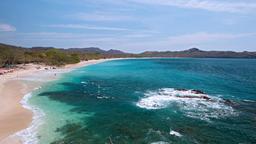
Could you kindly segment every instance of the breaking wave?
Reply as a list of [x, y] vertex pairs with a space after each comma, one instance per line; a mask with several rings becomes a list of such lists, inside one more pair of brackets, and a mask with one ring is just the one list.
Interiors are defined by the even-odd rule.
[[182, 136], [179, 132], [172, 130], [170, 130], [170, 135], [179, 137], [183, 137]]
[[16, 134], [17, 136], [21, 137], [22, 143], [25, 144], [37, 144], [38, 142], [37, 132], [38, 128], [43, 122], [43, 117], [45, 116], [44, 112], [40, 109], [34, 106], [29, 104], [28, 100], [32, 97], [32, 93], [27, 93], [23, 98], [20, 103], [21, 103], [23, 107], [27, 109], [32, 111], [33, 113], [33, 117], [32, 122], [28, 128], [24, 129]]
[[168, 142], [160, 141], [156, 142], [152, 142], [151, 144], [170, 144]]
[[194, 118], [198, 118], [204, 120], [208, 120], [211, 118], [220, 118], [229, 116], [234, 115], [236, 115], [236, 113], [232, 107], [232, 102], [229, 100], [225, 100], [218, 97], [216, 97], [208, 95], [201, 91], [197, 90], [189, 90], [179, 89], [167, 88], [163, 88], [156, 91], [149, 91], [145, 93], [145, 97], [141, 98], [136, 104], [138, 107], [148, 109], [150, 110], [155, 109], [163, 109], [173, 105], [177, 105], [178, 107], [186, 116]]

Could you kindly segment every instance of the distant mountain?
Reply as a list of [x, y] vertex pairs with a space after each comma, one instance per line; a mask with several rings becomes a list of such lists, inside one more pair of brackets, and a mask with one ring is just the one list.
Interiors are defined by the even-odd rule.
[[96, 53], [103, 54], [114, 55], [129, 54], [124, 52], [123, 51], [111, 49], [107, 51], [101, 49], [96, 47], [90, 47], [88, 48], [74, 48], [64, 49], [67, 51], [72, 52], [87, 53]]
[[[148, 51], [138, 54], [134, 54], [126, 53], [122, 51], [113, 49], [107, 50], [108, 51], [95, 47], [90, 47], [86, 48], [70, 48], [66, 49], [60, 48], [61, 51], [82, 54], [100, 54], [107, 57], [111, 56], [124, 57], [182, 57], [203, 58], [256, 58], [256, 52], [250, 52], [246, 51], [242, 52], [226, 51], [207, 51], [201, 50], [197, 48], [192, 48], [187, 50], [179, 51]], [[1, 48], [7, 48], [23, 50], [28, 51], [45, 51], [51, 49], [56, 49], [53, 47], [35, 47], [29, 48], [19, 47], [11, 45], [3, 44], [0, 43], [0, 51], [1, 53]]]
[[191, 52], [189, 53], [198, 52], [202, 52], [200, 49], [196, 48], [192, 48], [184, 51], [185, 52]]
[[110, 54], [113, 55], [111, 54], [117, 55], [126, 54], [128, 54], [124, 52], [119, 50], [109, 49], [111, 50], [106, 51], [105, 54]]
[[54, 47], [34, 47], [30, 48], [22, 48], [27, 51], [41, 52], [46, 51], [52, 49], [54, 49]]
[[11, 45], [0, 43], [0, 51], [1, 53], [1, 49], [5, 48], [14, 49], [21, 49], [23, 47], [19, 47]]
[[[107, 51], [96, 47], [89, 47], [87, 48], [66, 48], [68, 49], [60, 48], [58, 49], [69, 52], [79, 53], [83, 53], [87, 54], [94, 53], [102, 54], [115, 55], [128, 54], [130, 54], [119, 50], [112, 49], [108, 50]], [[37, 51], [44, 51], [52, 49], [56, 49], [53, 47], [30, 47], [32, 48], [21, 47], [5, 44], [0, 43], [0, 48], [3, 47], [14, 48], [18, 48], [26, 50]]]
[[192, 48], [187, 50], [181, 51], [166, 51], [162, 52], [156, 51], [147, 51], [140, 54], [138, 55], [145, 57], [184, 57], [201, 58], [256, 58], [256, 52], [249, 52], [245, 51], [243, 52], [225, 51], [204, 51], [197, 48]]
[[99, 48], [95, 47], [89, 47], [87, 48], [74, 48], [64, 49], [67, 51], [73, 52], [88, 53], [103, 53], [107, 52]]

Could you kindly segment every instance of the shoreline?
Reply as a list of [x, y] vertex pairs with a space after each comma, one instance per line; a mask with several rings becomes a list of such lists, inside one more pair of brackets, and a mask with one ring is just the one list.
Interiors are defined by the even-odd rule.
[[[107, 61], [123, 59], [124, 58], [113, 58], [111, 59], [102, 59], [96, 60], [82, 61], [76, 64], [71, 64], [60, 68], [54, 69], [49, 69], [50, 66], [31, 64], [25, 65], [26, 69], [22, 70], [18, 70], [8, 74], [0, 76], [0, 99], [1, 99], [0, 103], [1, 107], [0, 112], [0, 144], [21, 144], [24, 142], [20, 134], [30, 128], [33, 124], [35, 113], [32, 106], [28, 106], [26, 102], [29, 99], [28, 94], [31, 94], [33, 91], [49, 81], [57, 80], [64, 73], [66, 73], [78, 68], [100, 63]], [[37, 69], [37, 67], [42, 67], [42, 69]]]

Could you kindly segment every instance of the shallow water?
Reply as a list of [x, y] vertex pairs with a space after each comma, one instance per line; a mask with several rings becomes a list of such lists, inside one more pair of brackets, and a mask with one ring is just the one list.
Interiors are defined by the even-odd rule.
[[[99, 144], [112, 142], [121, 144], [130, 143], [146, 144], [149, 143], [224, 143], [256, 143], [256, 60], [244, 59], [188, 59], [174, 58], [172, 59], [141, 59], [119, 60], [106, 62], [78, 69], [62, 76], [60, 80], [48, 84], [34, 93], [34, 97], [30, 98], [30, 103], [38, 107], [44, 111], [45, 115], [43, 119], [44, 123], [38, 129], [37, 137], [40, 144], [53, 143]], [[192, 90], [200, 90], [201, 93], [196, 93]]]

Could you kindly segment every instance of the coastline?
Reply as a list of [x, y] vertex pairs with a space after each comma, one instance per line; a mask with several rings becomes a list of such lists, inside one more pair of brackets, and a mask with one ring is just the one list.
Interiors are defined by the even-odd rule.
[[[31, 107], [26, 106], [26, 102], [29, 97], [27, 96], [34, 90], [46, 83], [53, 80], [57, 80], [61, 74], [69, 72], [77, 68], [84, 67], [90, 65], [112, 60], [123, 59], [121, 58], [114, 58], [112, 59], [104, 59], [84, 61], [76, 64], [67, 65], [63, 67], [55, 69], [50, 69], [50, 66], [39, 65], [31, 64], [26, 65], [24, 70], [18, 70], [8, 74], [0, 76], [0, 99], [1, 99], [0, 103], [1, 107], [0, 112], [0, 144], [22, 144], [22, 137], [17, 133], [19, 133], [29, 128], [32, 124], [34, 119], [35, 113]], [[41, 70], [36, 68], [41, 67]]]

